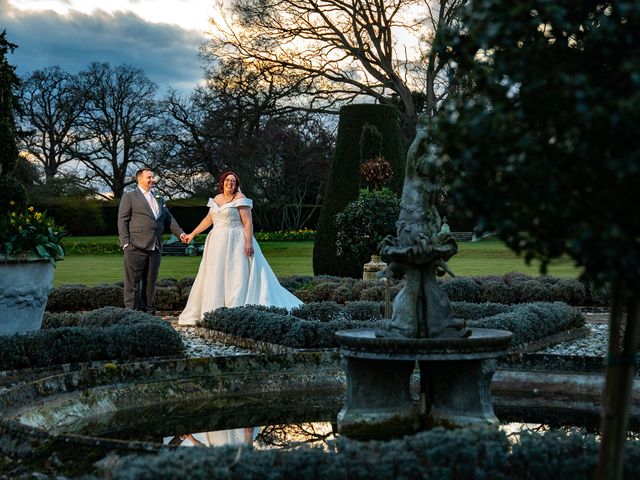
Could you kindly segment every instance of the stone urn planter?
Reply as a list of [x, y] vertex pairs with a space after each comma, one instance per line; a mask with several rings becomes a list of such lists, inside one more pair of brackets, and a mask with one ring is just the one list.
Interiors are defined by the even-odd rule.
[[40, 329], [49, 293], [52, 288], [55, 267], [51, 260], [39, 258], [24, 258], [0, 257], [0, 335], [10, 335], [16, 333], [21, 333]]
[[364, 264], [363, 269], [363, 280], [377, 280], [377, 273], [386, 269], [387, 264], [380, 259], [382, 258], [378, 255], [372, 255], [370, 262]]

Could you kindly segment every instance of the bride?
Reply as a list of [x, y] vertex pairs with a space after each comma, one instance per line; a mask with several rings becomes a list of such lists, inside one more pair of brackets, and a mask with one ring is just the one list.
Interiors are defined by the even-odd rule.
[[253, 228], [251, 212], [252, 201], [244, 196], [240, 190], [240, 179], [234, 172], [224, 172], [220, 178], [219, 187], [221, 193], [208, 201], [209, 213], [185, 239], [189, 244], [196, 235], [213, 226], [206, 239], [203, 254], [197, 275], [184, 310], [179, 317], [179, 325], [194, 325], [205, 313], [221, 307], [230, 307], [255, 304], [282, 307], [289, 309], [299, 306], [302, 302], [280, 285], [253, 236]]

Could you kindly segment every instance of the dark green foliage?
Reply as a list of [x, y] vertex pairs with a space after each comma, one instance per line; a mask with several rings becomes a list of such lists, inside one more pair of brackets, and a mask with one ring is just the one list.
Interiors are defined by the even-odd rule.
[[499, 303], [476, 303], [460, 301], [451, 303], [452, 311], [455, 317], [470, 320], [475, 320], [493, 316], [497, 314], [512, 310], [512, 306]]
[[[584, 316], [569, 306], [560, 302], [549, 303], [538, 302], [534, 303], [513, 305], [503, 312], [487, 317], [469, 321], [468, 326], [472, 328], [486, 328], [510, 330], [513, 334], [512, 346], [530, 342], [544, 338], [550, 335], [570, 328], [584, 325]], [[469, 311], [465, 310], [473, 318], [477, 318], [475, 314]], [[481, 309], [483, 304], [478, 304]]]
[[66, 231], [73, 235], [99, 235], [105, 233], [106, 229], [106, 224], [102, 215], [102, 202], [73, 197], [67, 197], [53, 200], [48, 199], [45, 205], [40, 209], [46, 209], [49, 215], [55, 219], [56, 224], [64, 225]]
[[7, 212], [11, 210], [22, 210], [27, 207], [28, 195], [24, 186], [13, 176], [18, 156], [18, 149], [16, 143], [16, 131], [14, 118], [16, 102], [15, 93], [20, 82], [15, 72], [15, 67], [8, 62], [7, 55], [13, 52], [17, 46], [6, 39], [6, 29], [0, 35], [0, 212]]
[[342, 212], [336, 215], [335, 219], [337, 260], [341, 265], [342, 275], [361, 278], [363, 265], [371, 259], [371, 255], [378, 253], [378, 245], [382, 239], [388, 235], [394, 235], [396, 231], [396, 224], [400, 211], [400, 198], [387, 188], [380, 190], [361, 190], [357, 199], [349, 203]]
[[[366, 289], [362, 290], [359, 298], [362, 301], [375, 301], [380, 302], [385, 300], [385, 291], [386, 291], [384, 286], [376, 285]], [[395, 296], [392, 296], [391, 299], [392, 301]]]
[[314, 278], [310, 276], [303, 276], [296, 275], [294, 276], [290, 276], [279, 278], [280, 285], [292, 293], [309, 284]]
[[345, 313], [354, 320], [362, 320], [366, 321], [373, 320], [380, 320], [382, 317], [382, 313], [384, 310], [384, 304], [380, 302], [368, 301], [353, 301], [345, 304], [344, 309]]
[[[607, 289], [595, 288], [573, 279], [560, 279], [552, 277], [533, 277], [524, 275], [516, 282], [508, 274], [503, 277], [458, 277], [442, 282], [442, 287], [452, 301], [502, 303], [522, 303], [528, 301], [561, 301], [574, 305], [607, 305], [609, 300]], [[359, 301], [383, 303], [385, 296], [385, 288], [381, 281], [368, 281], [326, 276], [318, 277], [304, 277], [291, 281], [290, 288], [301, 287], [294, 291], [295, 295], [305, 303], [326, 302], [335, 302], [341, 305]], [[60, 312], [90, 310], [107, 306], [123, 307], [122, 282], [112, 284], [92, 286], [76, 285], [64, 285], [53, 289], [49, 296], [47, 312]], [[179, 310], [184, 308], [193, 282], [193, 278], [185, 278], [180, 280], [164, 279], [158, 282], [156, 303], [159, 310]], [[532, 282], [541, 296], [535, 297], [529, 294], [521, 296], [518, 284]], [[390, 299], [392, 302], [404, 282], [390, 279]]]
[[155, 304], [157, 310], [166, 311], [175, 310], [182, 307], [182, 301], [180, 289], [174, 286], [169, 286], [165, 287], [158, 287], [156, 290], [156, 295]]
[[[597, 443], [593, 437], [579, 432], [552, 432], [523, 434], [520, 442], [510, 443], [505, 434], [496, 428], [477, 428], [446, 430], [438, 428], [396, 440], [360, 442], [344, 438], [337, 439], [335, 451], [327, 452], [312, 448], [300, 448], [289, 450], [255, 450], [250, 448], [239, 450], [231, 446], [217, 448], [165, 450], [155, 456], [131, 456], [111, 465], [102, 477], [117, 480], [171, 480], [182, 477], [187, 470], [191, 479], [229, 479], [259, 480], [304, 478], [309, 480], [336, 479], [365, 480], [426, 479], [443, 480], [484, 479], [489, 480], [524, 479], [539, 480], [555, 478], [566, 480], [589, 480], [592, 476], [596, 457]], [[640, 478], [640, 462], [626, 461], [624, 478]], [[629, 458], [638, 458], [640, 454], [640, 442], [628, 440], [626, 448]]]
[[46, 312], [43, 319], [42, 329], [82, 326], [85, 327], [106, 327], [123, 323], [131, 324], [156, 320], [158, 319], [145, 312], [137, 311], [116, 307], [104, 307], [98, 309], [86, 312], [77, 312], [73, 313], [69, 312], [55, 313]]
[[[513, 446], [512, 457], [513, 471], [515, 478], [546, 479], [551, 478], [574, 479], [591, 479], [595, 470], [597, 457], [598, 445], [593, 436], [577, 432], [568, 435], [564, 432], [550, 431], [542, 434], [523, 433], [520, 438], [520, 442]], [[634, 478], [634, 476], [628, 477], [623, 478]]]
[[319, 322], [326, 322], [339, 319], [349, 319], [344, 309], [335, 302], [331, 301], [328, 301], [304, 304], [291, 310], [291, 315], [307, 320]]
[[23, 184], [14, 177], [10, 175], [0, 175], [0, 211], [3, 212], [25, 210], [28, 206], [28, 194], [26, 189]]
[[342, 264], [337, 258], [335, 243], [336, 235], [334, 224], [334, 216], [343, 211], [347, 204], [357, 198], [360, 187], [360, 176], [359, 167], [360, 161], [359, 142], [363, 125], [367, 123], [376, 127], [383, 136], [382, 153], [385, 159], [391, 164], [394, 174], [389, 186], [396, 194], [401, 191], [404, 175], [405, 154], [400, 133], [397, 109], [393, 106], [384, 105], [360, 104], [341, 107], [335, 153], [323, 198], [323, 204], [317, 228], [313, 257], [313, 268], [316, 275], [327, 274], [344, 276]]
[[500, 279], [490, 280], [481, 282], [481, 290], [479, 300], [481, 302], [501, 303], [508, 304], [516, 303], [518, 298], [515, 290]]
[[66, 314], [55, 314], [45, 319], [46, 329], [20, 335], [0, 336], [0, 370], [9, 370], [25, 368], [43, 367], [65, 363], [139, 358], [144, 357], [175, 355], [183, 352], [183, 344], [180, 336], [168, 323], [144, 313], [112, 308], [80, 315]]
[[107, 284], [105, 285], [90, 286], [78, 285], [64, 285], [53, 289], [50, 293], [47, 304], [47, 311], [57, 312], [85, 310], [90, 310], [107, 306], [123, 307], [123, 286], [116, 284]]
[[[91, 286], [79, 285], [64, 285], [53, 289], [50, 293], [46, 307], [48, 312], [64, 312], [69, 311], [92, 310], [108, 306], [123, 307], [123, 288], [121, 283]], [[156, 305], [158, 310], [176, 310], [184, 307], [188, 294], [189, 288], [183, 289], [179, 287], [180, 283], [174, 281], [172, 286], [158, 287], [156, 291]]]
[[[298, 348], [328, 348], [337, 346], [334, 337], [335, 331], [356, 328], [380, 328], [383, 305], [378, 302], [349, 302], [344, 307], [329, 301], [304, 305], [294, 310], [289, 314], [286, 310], [274, 307], [252, 306], [229, 308], [222, 308], [206, 313], [199, 326], [246, 338]], [[513, 305], [464, 303], [454, 302], [451, 306], [456, 317], [466, 319], [470, 327], [506, 329], [514, 333], [512, 345], [517, 345], [541, 339], [551, 334], [584, 324], [584, 316], [567, 305], [560, 303], [536, 303]]]
[[460, 70], [468, 73], [474, 84], [474, 98], [450, 96], [437, 121], [435, 134], [452, 171], [452, 204], [473, 214], [482, 230], [494, 231], [510, 248], [530, 259], [542, 260], [543, 270], [549, 261], [566, 253], [585, 269], [586, 275], [601, 283], [623, 279], [629, 289], [640, 291], [640, 215], [634, 214], [640, 204], [640, 145], [636, 136], [640, 122], [640, 43], [636, 39], [640, 26], [640, 3], [634, 0], [618, 0], [606, 3], [589, 0], [531, 0], [507, 3], [499, 0], [475, 0], [467, 18], [463, 19], [464, 32], [451, 44], [437, 46], [441, 52], [450, 51]]
[[314, 301], [329, 301], [332, 297], [334, 290], [341, 284], [338, 282], [323, 282], [318, 284], [313, 288], [312, 293], [314, 299], [317, 299]]
[[198, 326], [219, 331], [233, 335], [295, 348], [329, 348], [337, 346], [334, 337], [336, 331], [375, 325], [350, 320], [342, 311], [336, 311], [336, 316], [332, 318], [325, 318], [323, 322], [304, 319], [284, 313], [275, 313], [266, 308], [255, 308], [255, 306], [247, 306], [231, 308], [221, 307], [212, 312], [207, 312], [202, 320], [198, 322]]
[[362, 126], [361, 132], [359, 140], [360, 164], [365, 161], [378, 157], [383, 155], [383, 137], [382, 135], [376, 126], [365, 122]]
[[478, 302], [481, 295], [481, 288], [479, 283], [472, 277], [456, 277], [442, 282], [441, 286], [447, 295], [450, 301], [461, 301], [474, 303]]

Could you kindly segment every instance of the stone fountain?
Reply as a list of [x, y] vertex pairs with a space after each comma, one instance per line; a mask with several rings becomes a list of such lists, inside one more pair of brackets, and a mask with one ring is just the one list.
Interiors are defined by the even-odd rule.
[[[384, 238], [379, 247], [381, 255], [388, 264], [385, 275], [389, 277], [406, 277], [406, 284], [394, 300], [392, 318], [381, 330], [361, 329], [337, 332], [337, 337], [347, 376], [347, 392], [344, 406], [338, 416], [338, 429], [341, 434], [357, 438], [385, 438], [407, 434], [433, 426], [460, 427], [481, 423], [498, 424], [491, 402], [490, 388], [497, 358], [504, 353], [511, 340], [512, 332], [489, 329], [470, 329], [453, 316], [447, 295], [439, 286], [436, 277], [447, 273], [453, 275], [446, 262], [457, 252], [457, 243], [450, 233], [441, 229], [441, 220], [435, 204], [440, 184], [442, 163], [429, 140], [428, 118], [423, 114], [419, 119], [416, 136], [408, 150], [400, 213], [397, 223], [397, 236]], [[414, 401], [410, 392], [411, 378], [417, 363], [420, 376], [420, 402]]]

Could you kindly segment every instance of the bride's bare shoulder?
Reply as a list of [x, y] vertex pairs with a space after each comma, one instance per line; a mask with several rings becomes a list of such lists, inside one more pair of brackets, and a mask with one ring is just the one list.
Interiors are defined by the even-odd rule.
[[235, 199], [243, 199], [247, 197], [243, 194], [244, 193], [239, 192], [236, 195]]

